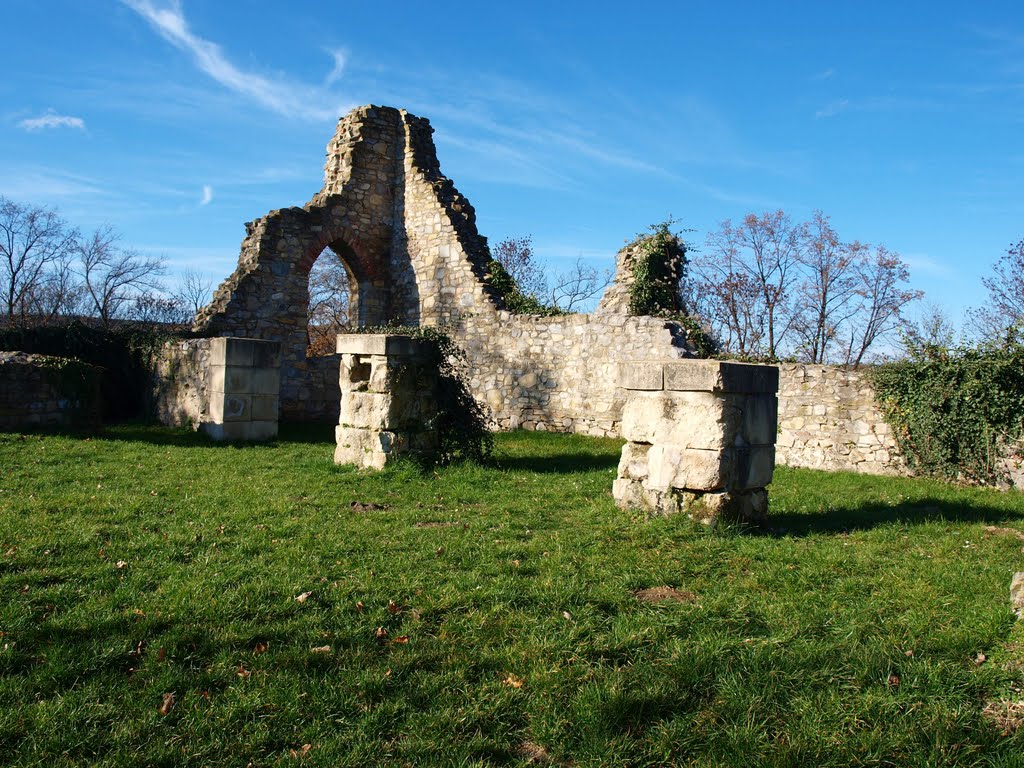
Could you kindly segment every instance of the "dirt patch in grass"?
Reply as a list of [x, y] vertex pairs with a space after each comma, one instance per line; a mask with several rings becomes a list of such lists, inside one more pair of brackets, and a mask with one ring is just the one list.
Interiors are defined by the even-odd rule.
[[982, 711], [983, 716], [988, 720], [1001, 729], [1003, 735], [1009, 735], [1014, 733], [1024, 725], [1024, 701], [1011, 701], [1001, 700], [988, 703]]
[[1015, 537], [1024, 542], [1024, 531], [1006, 527], [996, 526], [984, 526], [985, 535], [1003, 535]]
[[372, 502], [351, 501], [350, 507], [353, 512], [360, 513], [375, 511], [384, 511], [389, 508], [389, 504], [379, 504]]
[[527, 741], [520, 745], [517, 751], [518, 755], [529, 764], [534, 765], [553, 765], [554, 761], [549, 752], [542, 746], [533, 742]]
[[633, 595], [638, 601], [646, 603], [691, 603], [696, 602], [697, 596], [692, 592], [667, 586], [658, 586], [633, 591]]

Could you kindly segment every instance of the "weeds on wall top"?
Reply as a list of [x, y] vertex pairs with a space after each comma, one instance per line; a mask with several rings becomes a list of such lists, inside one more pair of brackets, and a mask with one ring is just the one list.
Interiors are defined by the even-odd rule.
[[442, 329], [428, 326], [406, 326], [394, 324], [381, 326], [366, 326], [353, 329], [354, 333], [385, 334], [400, 334], [429, 342], [433, 357], [431, 361], [437, 368], [439, 379], [436, 428], [438, 436], [438, 451], [434, 459], [438, 464], [448, 464], [464, 460], [486, 463], [493, 455], [494, 439], [489, 427], [490, 415], [484, 406], [472, 396], [469, 385], [468, 362], [465, 352]]
[[1024, 424], [1024, 345], [1016, 344], [1002, 347], [947, 348], [932, 345], [913, 351], [911, 359], [888, 363], [872, 369], [869, 374], [885, 418], [911, 468], [923, 474], [973, 482], [992, 483], [1003, 479], [999, 460], [1022, 435]]
[[555, 316], [568, 314], [557, 307], [545, 304], [535, 296], [524, 292], [514, 278], [498, 260], [492, 259], [487, 263], [487, 276], [490, 287], [500, 299], [505, 309], [513, 313], [543, 316]]
[[699, 319], [687, 313], [680, 295], [680, 284], [686, 278], [687, 252], [691, 247], [681, 236], [690, 230], [671, 231], [675, 220], [671, 218], [650, 227], [650, 234], [640, 235], [634, 243], [637, 253], [633, 265], [633, 279], [629, 294], [629, 314], [654, 316], [678, 323], [686, 333], [687, 340], [696, 350], [700, 357], [712, 357], [719, 352], [719, 345]]

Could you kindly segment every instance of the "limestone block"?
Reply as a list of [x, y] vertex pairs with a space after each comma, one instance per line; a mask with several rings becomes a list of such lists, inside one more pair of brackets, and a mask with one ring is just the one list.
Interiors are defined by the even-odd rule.
[[366, 355], [413, 355], [419, 350], [420, 340], [407, 336], [392, 334], [337, 334], [337, 352], [345, 354]]
[[214, 440], [221, 441], [263, 441], [275, 438], [278, 433], [278, 421], [274, 420], [243, 421], [220, 423], [207, 422], [202, 424], [200, 429]]
[[643, 480], [647, 478], [649, 473], [648, 466], [648, 454], [651, 448], [648, 444], [628, 442], [623, 446], [618, 467], [618, 478], [624, 478], [632, 480]]
[[649, 475], [644, 487], [665, 492], [671, 489], [715, 490], [727, 487], [732, 479], [735, 464], [733, 450], [706, 450], [692, 449], [677, 445], [660, 443], [651, 446], [648, 452], [648, 469]]
[[729, 393], [774, 393], [778, 390], [779, 380], [779, 371], [777, 366], [762, 365], [712, 360], [681, 360], [664, 363], [664, 385], [666, 390], [683, 391], [709, 391]]
[[766, 445], [773, 444], [778, 436], [778, 401], [774, 394], [765, 393], [748, 395], [743, 401], [743, 422], [742, 431], [744, 439], [751, 445]]
[[386, 393], [362, 392], [347, 392], [342, 394], [340, 408], [339, 421], [341, 425], [365, 429], [374, 429], [383, 430], [389, 426], [393, 396]]
[[618, 385], [626, 389], [633, 390], [663, 390], [663, 370], [664, 364], [660, 362], [644, 362], [632, 361], [618, 364]]
[[731, 485], [731, 489], [743, 491], [762, 488], [771, 484], [775, 465], [775, 445], [752, 445], [747, 448], [737, 449], [735, 453], [734, 476]]
[[210, 402], [210, 420], [215, 423], [247, 421], [251, 420], [251, 395], [226, 394], [220, 395], [214, 392]]
[[221, 392], [229, 394], [251, 394], [253, 390], [252, 376], [254, 369], [250, 367], [228, 366], [210, 366], [211, 377], [210, 392]]
[[251, 395], [251, 418], [254, 422], [263, 421], [277, 421], [279, 413], [279, 397], [276, 394], [272, 395]]
[[1011, 607], [1019, 618], [1024, 616], [1024, 572], [1017, 572], [1013, 574], [1011, 582], [1010, 591]]
[[252, 370], [251, 379], [252, 392], [255, 394], [278, 396], [280, 389], [280, 369], [277, 367], [268, 369], [256, 368]]
[[680, 510], [692, 518], [710, 524], [718, 519], [725, 519], [743, 522], [761, 522], [767, 517], [768, 497], [766, 490], [760, 489], [748, 492], [728, 492], [694, 493], [686, 492], [675, 494]]
[[672, 392], [633, 392], [623, 408], [622, 423], [623, 438], [631, 441], [656, 444], [661, 443], [708, 450], [721, 450], [734, 444], [742, 423], [741, 400], [736, 400], [736, 396], [714, 394], [709, 392], [676, 391]]

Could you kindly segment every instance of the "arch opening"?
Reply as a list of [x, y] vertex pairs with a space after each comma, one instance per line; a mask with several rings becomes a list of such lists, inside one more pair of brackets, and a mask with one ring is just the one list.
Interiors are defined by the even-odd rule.
[[336, 334], [346, 332], [358, 324], [359, 312], [359, 285], [348, 263], [338, 251], [344, 252], [342, 245], [336, 243], [323, 249], [309, 270], [308, 283], [307, 327], [307, 357], [321, 357], [334, 354], [336, 350]]

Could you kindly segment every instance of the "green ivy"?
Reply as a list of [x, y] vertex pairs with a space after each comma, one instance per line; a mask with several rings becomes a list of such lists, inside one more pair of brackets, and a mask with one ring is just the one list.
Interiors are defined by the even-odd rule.
[[651, 234], [639, 237], [634, 243], [638, 252], [633, 267], [634, 281], [630, 288], [629, 312], [634, 315], [658, 315], [678, 312], [681, 308], [678, 295], [678, 285], [685, 275], [687, 245], [681, 238], [670, 230], [673, 221], [670, 219], [651, 227]]
[[464, 350], [441, 329], [427, 326], [392, 325], [359, 327], [353, 332], [376, 334], [399, 334], [427, 341], [432, 357], [428, 362], [436, 366], [439, 378], [438, 399], [438, 414], [433, 425], [438, 435], [438, 453], [429, 459], [429, 463], [448, 464], [463, 460], [486, 462], [493, 456], [494, 439], [489, 427], [490, 415], [482, 404], [473, 397], [469, 388], [468, 360]]
[[991, 483], [1001, 479], [997, 461], [1004, 446], [1020, 438], [1024, 424], [1024, 347], [1017, 346], [1007, 349], [985, 348], [929, 348], [912, 359], [885, 364], [874, 369], [869, 374], [882, 410], [910, 467], [924, 474], [974, 482]]
[[557, 316], [567, 314], [558, 308], [545, 304], [533, 295], [524, 293], [512, 276], [499, 261], [491, 259], [487, 264], [488, 284], [500, 299], [506, 310], [518, 314], [524, 314], [544, 316]]

